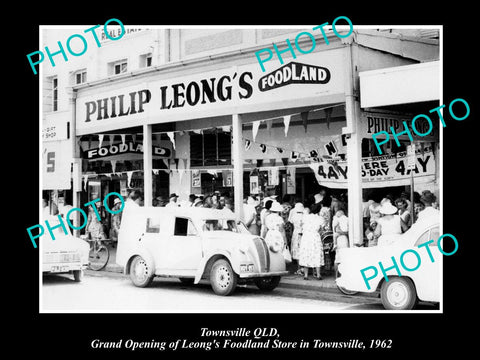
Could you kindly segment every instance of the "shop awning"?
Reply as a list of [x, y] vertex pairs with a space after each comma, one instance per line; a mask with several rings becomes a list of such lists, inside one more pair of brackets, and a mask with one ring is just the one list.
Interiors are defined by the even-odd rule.
[[440, 66], [439, 61], [433, 61], [422, 63], [361, 72], [359, 72], [360, 82], [360, 103], [362, 108], [367, 108], [439, 100], [441, 95], [440, 78]]

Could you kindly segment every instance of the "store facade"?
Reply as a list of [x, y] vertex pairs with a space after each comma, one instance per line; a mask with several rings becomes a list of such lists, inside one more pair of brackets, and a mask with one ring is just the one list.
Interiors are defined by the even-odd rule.
[[[151, 205], [158, 196], [176, 193], [185, 201], [191, 193], [198, 194], [216, 191], [232, 193], [237, 217], [242, 218], [244, 194], [273, 191], [281, 196], [289, 194], [302, 201], [321, 187], [344, 190], [348, 195], [349, 237], [351, 242], [362, 236], [362, 188], [374, 187], [403, 186], [411, 174], [400, 174], [399, 152], [384, 159], [369, 158], [363, 155], [373, 155], [368, 131], [391, 120], [375, 120], [375, 111], [360, 109], [358, 71], [412, 64], [418, 61], [366, 47], [356, 42], [355, 31], [348, 39], [332, 39], [328, 45], [319, 43], [311, 53], [291, 58], [288, 52], [283, 55], [284, 63], [268, 62], [264, 73], [255, 58], [254, 49], [201, 61], [194, 60], [160, 66], [117, 80], [107, 80], [75, 87], [74, 134], [77, 146], [73, 162], [82, 164], [76, 180], [82, 184], [74, 199], [74, 203], [115, 190], [124, 195], [136, 187], [144, 191], [145, 205]], [[414, 177], [427, 182], [437, 179], [439, 165], [425, 147], [423, 155], [431, 156], [426, 162], [422, 157]], [[387, 112], [391, 119], [407, 118], [410, 113]], [[434, 147], [438, 149], [438, 140], [433, 138]]]

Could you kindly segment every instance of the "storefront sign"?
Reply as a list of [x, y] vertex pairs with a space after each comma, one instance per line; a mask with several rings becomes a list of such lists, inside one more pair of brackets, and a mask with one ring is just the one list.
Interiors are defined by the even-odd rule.
[[201, 186], [201, 179], [200, 170], [192, 170], [192, 187], [195, 188], [200, 188]]
[[42, 125], [42, 142], [48, 141], [68, 140], [68, 122], [62, 117], [57, 117], [53, 118], [49, 117], [43, 120]]
[[234, 66], [210, 71], [185, 69], [184, 76], [166, 79], [163, 73], [155, 72], [143, 81], [139, 82], [137, 77], [127, 80], [123, 80], [121, 84], [111, 83], [78, 90], [76, 110], [76, 125], [77, 135], [89, 134], [141, 125], [185, 120], [266, 110], [276, 110], [301, 106], [319, 105], [344, 100], [344, 49], [334, 49], [319, 53], [314, 53], [302, 56], [301, 62], [291, 62], [266, 75], [254, 64]]
[[[413, 116], [409, 115], [394, 115], [385, 113], [367, 112], [362, 112], [362, 118], [363, 138], [372, 138], [372, 134], [379, 133], [376, 138], [384, 139], [386, 135], [383, 132], [391, 133], [391, 126], [397, 134], [404, 130], [403, 122], [405, 121], [409, 123]], [[426, 133], [430, 127], [429, 123], [426, 119], [420, 118], [416, 122], [416, 129], [421, 133]], [[438, 138], [438, 126], [434, 126], [428, 135], [421, 138], [425, 141], [434, 141], [435, 138]], [[403, 134], [398, 136], [399, 139], [408, 140], [409, 138], [407, 134]], [[412, 135], [415, 136], [415, 135], [412, 131]]]
[[259, 193], [259, 189], [258, 176], [250, 176], [250, 194], [257, 194]]
[[[108, 147], [103, 147], [87, 150], [86, 154], [86, 158], [90, 160], [95, 159], [107, 157], [115, 155], [123, 154], [128, 153], [143, 153], [143, 146], [141, 143], [127, 142], [112, 145]], [[167, 148], [154, 146], [152, 148], [152, 155], [158, 157], [167, 158], [171, 156], [171, 150]]]
[[270, 186], [274, 186], [279, 185], [279, 168], [269, 168], [268, 171], [268, 185]]
[[[407, 168], [407, 152], [401, 152], [396, 155], [390, 155], [362, 158], [361, 174], [362, 176], [362, 188], [398, 186], [409, 185], [411, 174], [412, 171], [416, 183], [421, 183], [435, 180], [435, 160], [434, 155], [431, 149], [425, 149], [422, 156], [420, 152], [416, 152], [415, 167], [411, 170]], [[335, 163], [328, 161], [327, 162], [315, 163], [310, 166], [314, 173], [319, 184], [331, 188], [347, 188], [348, 180], [348, 169], [346, 160]]]
[[71, 165], [72, 161], [71, 154], [71, 142], [63, 140], [64, 141], [55, 141], [43, 142], [43, 153], [41, 166], [42, 168], [42, 188], [45, 190], [54, 190], [71, 189]]

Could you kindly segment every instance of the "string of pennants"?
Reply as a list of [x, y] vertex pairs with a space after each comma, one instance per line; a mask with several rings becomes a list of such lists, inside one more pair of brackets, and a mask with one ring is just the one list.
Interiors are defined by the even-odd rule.
[[[281, 156], [283, 166], [294, 167], [306, 165], [304, 164], [288, 164], [288, 159], [295, 163], [298, 161], [312, 161], [317, 162], [326, 159], [340, 159], [343, 154], [339, 154], [340, 158], [336, 157], [339, 148], [346, 146], [345, 135], [340, 135], [334, 136], [330, 142], [324, 145], [325, 153], [321, 155], [320, 149], [313, 149], [308, 153], [257, 142], [255, 140], [262, 123], [264, 121], [269, 132], [271, 129], [273, 120], [283, 118], [277, 116], [271, 118], [252, 121], [252, 139], [243, 138], [246, 152], [251, 149], [252, 144], [256, 144], [264, 154], [270, 149], [274, 149], [279, 154], [289, 154], [289, 157]], [[174, 150], [176, 149], [176, 134], [181, 136], [188, 133], [202, 134], [205, 130], [220, 129], [224, 132], [231, 132], [231, 125], [184, 130], [157, 132], [152, 134], [159, 143], [161, 134], [166, 134], [171, 142]], [[180, 158], [168, 159], [164, 158], [166, 169], [153, 169], [152, 171], [156, 176], [161, 170], [173, 176], [173, 171], [178, 171], [181, 183], [184, 172], [191, 171], [199, 171], [200, 169], [195, 169], [187, 168], [187, 163], [188, 159], [178, 159]], [[106, 173], [83, 174], [84, 186], [86, 188], [89, 177], [95, 177], [101, 175], [108, 177], [127, 174], [127, 184], [129, 184], [134, 172], [143, 172], [143, 170], [115, 171], [118, 160], [110, 160], [112, 168], [112, 172]], [[307, 126], [308, 112], [301, 112], [283, 116], [284, 132], [286, 138], [288, 135], [289, 127], [292, 116], [300, 114], [305, 132], [307, 132]], [[111, 147], [115, 141], [115, 137], [120, 136], [122, 144], [126, 143], [126, 134], [98, 134], [98, 147], [101, 148], [108, 136], [109, 144]], [[321, 111], [325, 111], [327, 123], [327, 127], [329, 127], [332, 112], [334, 107], [341, 106], [345, 106], [342, 104], [335, 105], [311, 110], [311, 112]], [[232, 167], [224, 168], [217, 168], [213, 169], [201, 169], [216, 176], [217, 172], [228, 171], [232, 171]], [[263, 165], [263, 160], [257, 160], [257, 167], [270, 168]], [[137, 134], [128, 134], [135, 144]], [[245, 159], [246, 164], [253, 164], [253, 159]], [[270, 160], [271, 167], [279, 167], [274, 165], [275, 158]], [[91, 147], [91, 138], [88, 138], [89, 148]], [[175, 165], [175, 169], [172, 168], [173, 162]], [[182, 160], [181, 164], [178, 160]]]
[[[302, 123], [306, 133], [307, 132], [308, 122], [307, 124], [308, 114], [311, 112], [325, 111], [327, 127], [329, 129], [332, 112], [334, 107], [344, 106], [344, 104], [336, 104], [308, 111], [281, 116], [277, 116], [265, 119], [257, 120], [251, 122], [253, 139], [254, 142], [262, 122], [266, 122], [267, 130], [270, 132], [273, 120], [283, 118], [284, 130], [285, 137], [287, 137], [292, 116], [300, 115], [302, 119]], [[196, 134], [201, 134], [206, 130], [212, 130], [212, 128], [220, 129], [224, 132], [231, 132], [231, 125], [225, 125], [223, 126], [217, 126], [185, 130], [165, 131], [152, 133], [153, 136], [158, 136], [159, 141], [161, 134], [166, 134], [169, 138], [172, 144], [174, 151], [176, 144], [175, 138], [176, 134], [183, 135], [188, 132], [192, 132]], [[102, 147], [105, 138], [108, 137], [110, 146], [112, 146], [116, 136], [120, 136], [123, 144], [126, 142], [126, 134], [117, 134], [119, 133], [112, 134], [107, 133], [98, 135], [99, 148]], [[132, 137], [132, 142], [136, 141], [137, 134], [127, 134]], [[88, 139], [89, 143], [92, 139]]]

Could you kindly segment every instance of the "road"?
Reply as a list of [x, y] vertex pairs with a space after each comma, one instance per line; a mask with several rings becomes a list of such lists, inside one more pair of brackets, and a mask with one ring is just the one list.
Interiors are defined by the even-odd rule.
[[[72, 276], [64, 275], [44, 276], [41, 288], [42, 311], [49, 312], [95, 312], [106, 313], [129, 312], [179, 313], [238, 312], [280, 312], [299, 312], [318, 313], [367, 310], [384, 310], [379, 299], [371, 296], [346, 296], [333, 289], [300, 289], [292, 287], [279, 287], [272, 292], [266, 293], [260, 292], [255, 286], [238, 287], [232, 296], [225, 297], [215, 295], [207, 282], [196, 285], [185, 285], [176, 279], [166, 279], [156, 278], [149, 288], [138, 288], [133, 285], [128, 277], [118, 274], [105, 276], [100, 273], [87, 273], [82, 282], [76, 283], [72, 280]], [[425, 304], [422, 309], [436, 309], [431, 306]]]

